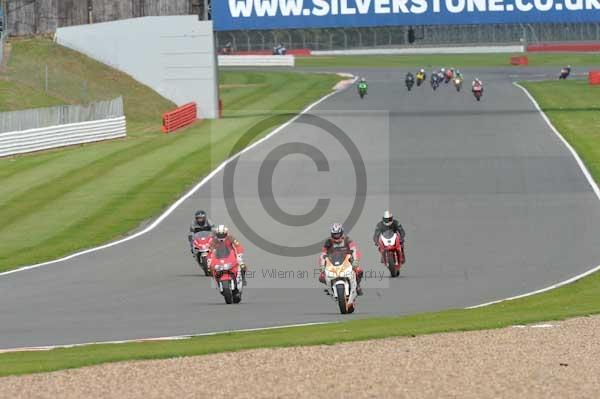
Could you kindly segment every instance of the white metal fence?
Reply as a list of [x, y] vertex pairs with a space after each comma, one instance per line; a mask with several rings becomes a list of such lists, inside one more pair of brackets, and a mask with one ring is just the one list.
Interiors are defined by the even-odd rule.
[[76, 123], [116, 118], [124, 116], [123, 98], [121, 97], [112, 100], [95, 102], [87, 105], [68, 105], [26, 110], [6, 112], [0, 113], [0, 133], [11, 132], [42, 128], [59, 125], [64, 125]]
[[126, 137], [126, 121], [124, 116], [116, 118], [55, 126], [43, 128], [3, 133], [0, 133], [0, 157], [26, 153], [73, 145], [119, 138]]
[[276, 55], [218, 55], [218, 65], [222, 67], [245, 67], [262, 66], [266, 67], [277, 66], [282, 66], [293, 67], [295, 64], [295, 57], [292, 55], [284, 55], [286, 56]]

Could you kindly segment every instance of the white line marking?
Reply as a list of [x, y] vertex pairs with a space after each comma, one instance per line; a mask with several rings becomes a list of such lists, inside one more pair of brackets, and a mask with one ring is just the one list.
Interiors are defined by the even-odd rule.
[[297, 115], [282, 125], [278, 127], [266, 136], [247, 147], [223, 162], [215, 169], [205, 177], [194, 187], [186, 194], [174, 203], [150, 225], [141, 231], [125, 238], [100, 246], [81, 251], [58, 259], [28, 266], [21, 267], [16, 269], [0, 273], [0, 277], [16, 273], [39, 268], [57, 263], [64, 262], [80, 256], [99, 251], [124, 243], [139, 237], [153, 230], [185, 201], [194, 194], [227, 165], [235, 159], [266, 141], [286, 128], [296, 121], [301, 115], [305, 114], [318, 105], [332, 96], [343, 90], [336, 90], [326, 95], [308, 106]]
[[[572, 154], [595, 194], [600, 201], [600, 189], [583, 162], [575, 150], [560, 133], [543, 111], [537, 102], [527, 89], [515, 82], [512, 83], [526, 94], [546, 123]], [[493, 301], [474, 306], [468, 307], [465, 309], [474, 309], [484, 307], [503, 302], [522, 298], [549, 291], [572, 283], [590, 275], [600, 270], [600, 265], [599, 265], [583, 273], [566, 280], [542, 289], [512, 297]]]
[[139, 339], [128, 340], [108, 341], [93, 342], [77, 344], [57, 345], [50, 346], [28, 347], [18, 348], [0, 349], [0, 354], [19, 352], [42, 351], [50, 351], [56, 349], [65, 349], [72, 348], [95, 345], [104, 345], [132, 343], [138, 343], [160, 341], [182, 340], [186, 340], [197, 337], [222, 335], [225, 334], [251, 332], [274, 330], [289, 328], [334, 324], [339, 323], [336, 321], [331, 321], [327, 322], [319, 322], [296, 324], [279, 326], [245, 329], [206, 333], [163, 337]]

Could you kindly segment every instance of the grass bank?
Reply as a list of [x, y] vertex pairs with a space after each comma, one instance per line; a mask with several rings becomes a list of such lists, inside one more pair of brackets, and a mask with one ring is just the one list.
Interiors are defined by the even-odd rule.
[[[0, 376], [51, 371], [117, 361], [151, 359], [198, 355], [265, 347], [284, 347], [288, 346], [330, 344], [342, 342], [445, 332], [498, 328], [514, 325], [561, 319], [600, 313], [600, 274], [596, 274], [582, 280], [547, 293], [473, 310], [454, 310], [396, 318], [357, 320], [334, 324], [230, 334], [193, 338], [189, 340], [90, 346], [41, 352], [25, 352], [0, 355]], [[585, 159], [596, 179], [600, 181], [600, 125], [597, 108], [600, 103], [600, 87], [589, 87], [582, 81], [529, 83], [525, 84], [558, 127]]]
[[[429, 68], [448, 67], [465, 68], [509, 66], [510, 54], [449, 54], [447, 55], [372, 55], [328, 56], [298, 57], [295, 64], [299, 67], [317, 67], [321, 68], [328, 67], [344, 68], [359, 67], [378, 68], [401, 67], [408, 67], [415, 68], [420, 67]], [[600, 54], [596, 53], [529, 53], [529, 66], [548, 66], [559, 67], [570, 64], [576, 67], [600, 65]]]
[[[265, 113], [281, 111], [298, 111], [330, 91], [339, 78], [335, 75], [224, 71], [220, 77], [223, 88], [221, 95], [225, 105], [225, 116], [223, 120], [198, 123], [177, 134], [167, 135], [160, 133], [161, 114], [175, 105], [120, 72], [46, 40], [21, 40], [13, 43], [7, 72], [1, 76], [5, 84], [0, 84], [0, 104], [11, 103], [0, 110], [64, 103], [80, 103], [123, 95], [128, 125], [128, 139], [52, 151], [0, 160], [0, 271], [56, 258], [109, 241], [137, 228], [141, 223], [158, 214], [226, 157], [231, 147], [246, 130], [262, 119]], [[45, 92], [45, 65], [49, 70], [49, 91]]]

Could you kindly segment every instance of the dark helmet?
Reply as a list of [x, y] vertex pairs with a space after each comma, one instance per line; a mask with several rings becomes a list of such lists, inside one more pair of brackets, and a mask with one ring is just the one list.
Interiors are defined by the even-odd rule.
[[207, 215], [205, 211], [203, 210], [198, 210], [197, 212], [196, 210], [194, 217], [195, 217], [195, 221], [200, 225], [204, 225], [206, 223], [207, 219]]
[[343, 239], [344, 235], [344, 230], [342, 224], [338, 223], [334, 223], [331, 227], [330, 233], [331, 235], [332, 240], [336, 242], [340, 242]]
[[387, 226], [391, 226], [393, 222], [393, 217], [392, 213], [388, 210], [386, 210], [382, 218], [383, 223]]

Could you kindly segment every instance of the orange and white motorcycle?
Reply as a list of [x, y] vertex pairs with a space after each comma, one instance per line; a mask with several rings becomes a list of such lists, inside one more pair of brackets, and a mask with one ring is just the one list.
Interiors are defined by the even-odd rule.
[[347, 253], [344, 248], [339, 250], [333, 250], [329, 255], [325, 257], [325, 281], [329, 294], [338, 304], [341, 314], [353, 313], [356, 307], [357, 291], [357, 282], [356, 275], [352, 266], [352, 255]]

